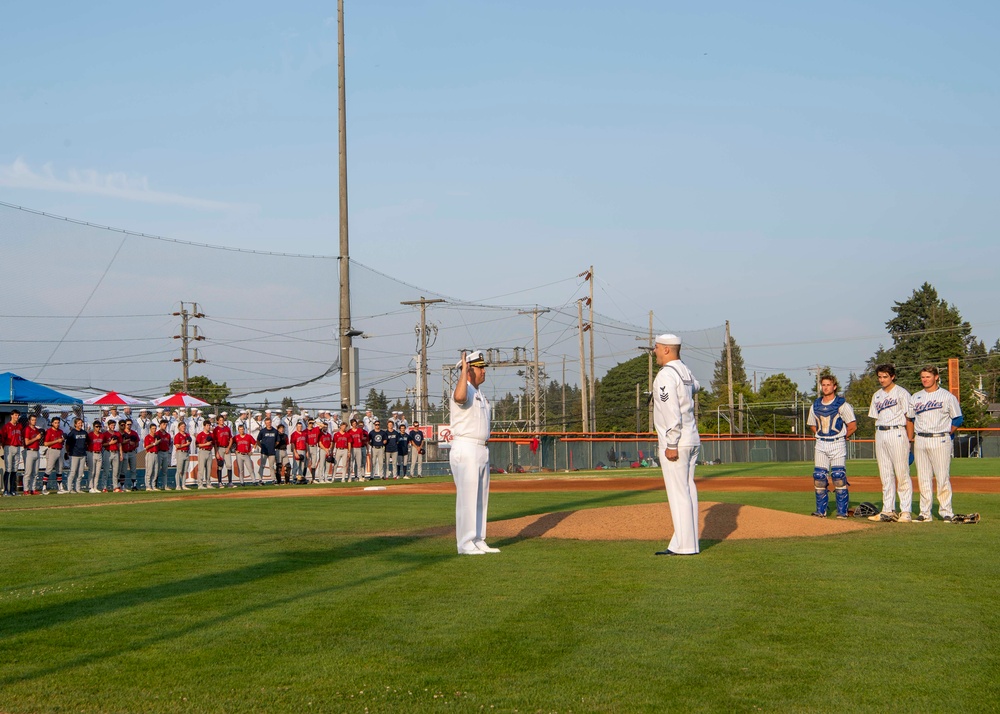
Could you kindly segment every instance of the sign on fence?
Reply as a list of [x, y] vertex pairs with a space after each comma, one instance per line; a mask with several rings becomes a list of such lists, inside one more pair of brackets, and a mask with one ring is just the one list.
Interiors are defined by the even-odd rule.
[[437, 428], [438, 448], [450, 448], [453, 437], [450, 424], [438, 424]]

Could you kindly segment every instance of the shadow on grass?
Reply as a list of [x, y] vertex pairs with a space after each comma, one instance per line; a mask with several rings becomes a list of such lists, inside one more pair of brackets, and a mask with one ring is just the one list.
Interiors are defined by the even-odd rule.
[[[137, 607], [235, 587], [344, 562], [352, 559], [389, 554], [422, 539], [415, 537], [389, 537], [379, 536], [357, 541], [327, 550], [311, 551], [288, 551], [267, 561], [222, 572], [194, 576], [168, 583], [160, 583], [63, 602], [29, 611], [0, 616], [0, 630], [6, 638], [52, 628]], [[314, 595], [334, 592], [393, 578], [453, 557], [448, 553], [412, 556], [405, 558], [406, 565], [395, 570], [305, 592], [298, 592], [287, 598], [270, 600], [255, 606], [241, 605], [230, 613], [160, 633], [140, 641], [129, 641], [126, 646], [107, 649], [101, 653], [85, 652], [77, 657], [30, 673], [0, 677], [0, 685], [8, 685], [25, 679], [47, 676], [104, 658], [118, 656], [151, 644], [162, 642], [242, 616], [250, 612], [277, 607]]]

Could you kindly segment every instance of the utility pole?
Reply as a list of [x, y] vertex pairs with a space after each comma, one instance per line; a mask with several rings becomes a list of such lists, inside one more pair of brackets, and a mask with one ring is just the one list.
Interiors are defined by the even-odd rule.
[[728, 406], [730, 430], [731, 435], [733, 431], [734, 417], [734, 397], [733, 384], [731, 339], [730, 330], [730, 324], [728, 319], [725, 324], [726, 328], [726, 346], [727, 368], [728, 396]]
[[338, 92], [339, 174], [339, 211], [340, 215], [339, 236], [339, 291], [341, 374], [340, 386], [342, 411], [349, 411], [352, 405], [351, 375], [354, 368], [353, 361], [352, 337], [359, 333], [351, 328], [351, 318], [349, 272], [348, 203], [347, 184], [346, 96], [346, 83], [344, 37], [344, 0], [338, 0]]
[[586, 367], [584, 345], [584, 332], [591, 327], [583, 324], [583, 300], [578, 300], [579, 343], [580, 366], [581, 403], [582, 425], [582, 431], [586, 433], [590, 431], [588, 399], [588, 388], [586, 374]]
[[427, 299], [422, 296], [418, 301], [404, 301], [399, 304], [410, 306], [415, 305], [420, 305], [419, 348], [419, 360], [417, 382], [418, 386], [417, 403], [418, 419], [423, 426], [426, 422], [428, 408], [427, 369], [427, 342], [426, 305], [445, 302], [443, 299]]
[[636, 382], [636, 433], [639, 434], [641, 426], [641, 422], [640, 391], [641, 393], [640, 385]]
[[[193, 326], [189, 334], [189, 320], [205, 317], [204, 313], [199, 312], [197, 303], [189, 303], [181, 302], [180, 311], [171, 314], [181, 317], [181, 330], [179, 335], [175, 335], [174, 339], [181, 339], [181, 357], [172, 360], [182, 364], [182, 373], [183, 391], [187, 394], [189, 387], [189, 364], [194, 363], [203, 363], [207, 361], [200, 358], [198, 350], [194, 348], [194, 360], [189, 358], [189, 342], [205, 341], [205, 336], [200, 334], [197, 326]], [[187, 305], [191, 305], [191, 312], [187, 310]]]
[[561, 411], [562, 415], [560, 431], [566, 431], [566, 356], [564, 353], [562, 361], [562, 377], [561, 381], [562, 385], [562, 406]]
[[[653, 375], [654, 349], [653, 322], [653, 311], [649, 311], [649, 344], [648, 367], [648, 378], [647, 393], [652, 395]], [[648, 423], [647, 425], [648, 431], [653, 431], [653, 404], [652, 399], [648, 399]]]
[[821, 393], [821, 376], [823, 369], [821, 366], [817, 365], [817, 366], [808, 368], [810, 372], [815, 372], [816, 380], [816, 393], [818, 397]]
[[539, 362], [538, 358], [539, 352], [538, 327], [537, 321], [539, 314], [549, 313], [549, 309], [540, 309], [536, 306], [535, 310], [527, 311], [519, 311], [519, 315], [531, 314], [533, 318], [534, 350], [533, 357], [533, 364], [534, 386], [533, 384], [535, 413], [534, 416], [534, 430], [537, 434], [541, 429], [541, 414], [539, 366]]
[[596, 382], [595, 378], [594, 317], [594, 308], [593, 304], [594, 292], [594, 270], [591, 264], [587, 276], [590, 290], [589, 299], [589, 318], [590, 332], [589, 341], [590, 363], [589, 385], [590, 395], [590, 420], [593, 428], [596, 430]]
[[[648, 382], [646, 394], [648, 395], [652, 393], [653, 377], [653, 364], [655, 351], [653, 333], [653, 311], [649, 312], [649, 325], [648, 346], [643, 346], [636, 349], [647, 353], [648, 362], [647, 369], [648, 372], [647, 377]], [[648, 427], [649, 431], [653, 431], [653, 406], [652, 399], [649, 399], [647, 404], [648, 408]], [[634, 339], [638, 341], [646, 341], [647, 337], [642, 337], [636, 336]], [[637, 432], [641, 425], [637, 413]], [[639, 402], [637, 402], [637, 410], [640, 410]]]

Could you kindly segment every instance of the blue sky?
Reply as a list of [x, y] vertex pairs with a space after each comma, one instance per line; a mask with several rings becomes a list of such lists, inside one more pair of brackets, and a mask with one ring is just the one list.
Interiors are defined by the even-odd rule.
[[[804, 387], [809, 364], [830, 364], [842, 375], [861, 368], [884, 337], [891, 304], [927, 280], [960, 309], [989, 346], [1000, 336], [995, 310], [1000, 106], [996, 3], [597, 2], [347, 1], [349, 181], [352, 257], [410, 283], [471, 300], [548, 285], [594, 265], [599, 279], [598, 310], [642, 327], [653, 309], [658, 329], [700, 329], [730, 322], [751, 372], [786, 372]], [[336, 2], [19, 4], [6, 11], [0, 83], [0, 200], [48, 212], [183, 240], [301, 253], [333, 254], [337, 251]], [[566, 286], [528, 291], [529, 302], [563, 303]]]

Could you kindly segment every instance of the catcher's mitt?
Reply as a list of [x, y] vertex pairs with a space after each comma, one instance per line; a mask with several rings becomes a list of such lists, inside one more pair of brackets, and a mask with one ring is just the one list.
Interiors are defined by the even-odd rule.
[[952, 522], [956, 523], [977, 524], [980, 520], [980, 513], [972, 513], [970, 514], [954, 514], [952, 517]]
[[857, 505], [852, 513], [854, 517], [868, 517], [879, 514], [879, 510], [875, 505], [870, 502], [863, 502]]

